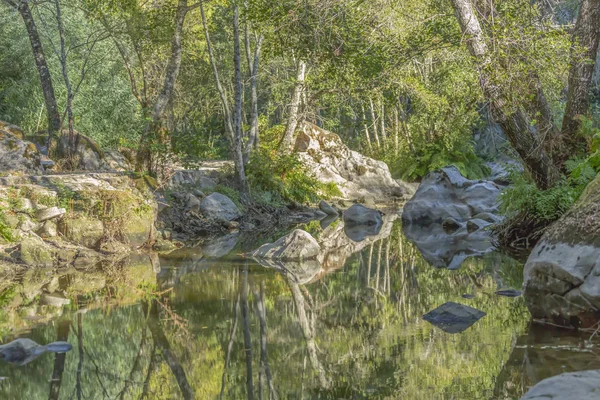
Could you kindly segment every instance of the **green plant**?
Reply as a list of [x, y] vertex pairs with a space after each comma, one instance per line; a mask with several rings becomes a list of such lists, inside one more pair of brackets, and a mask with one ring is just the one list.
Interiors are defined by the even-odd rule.
[[9, 242], [13, 242], [15, 239], [11, 228], [6, 220], [6, 218], [2, 209], [0, 209], [0, 237], [4, 238], [5, 240]]
[[575, 158], [564, 163], [568, 176], [563, 178], [553, 187], [546, 190], [540, 190], [526, 174], [514, 172], [510, 173], [512, 185], [502, 192], [500, 207], [502, 213], [509, 217], [522, 213], [529, 216], [537, 221], [554, 221], [561, 217], [577, 200], [583, 192], [585, 188], [595, 177], [600, 167], [600, 158], [597, 152], [586, 158]]
[[297, 202], [301, 203], [314, 202], [322, 198], [329, 198], [342, 195], [335, 184], [325, 184], [321, 182], [309, 171], [295, 154], [284, 154], [268, 148], [262, 148], [253, 154], [247, 168], [248, 179], [254, 194], [262, 192], [261, 199], [268, 199], [273, 203]]

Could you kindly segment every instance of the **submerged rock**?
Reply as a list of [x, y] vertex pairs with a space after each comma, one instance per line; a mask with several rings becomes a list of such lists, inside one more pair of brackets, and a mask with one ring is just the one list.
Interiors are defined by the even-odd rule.
[[501, 296], [508, 297], [518, 297], [522, 295], [523, 294], [521, 291], [513, 289], [502, 289], [504, 290], [500, 290], [496, 291], [496, 294]]
[[36, 359], [41, 355], [47, 352], [66, 353], [72, 349], [72, 345], [66, 342], [59, 341], [43, 346], [27, 338], [21, 338], [4, 345], [0, 345], [0, 357], [5, 362], [19, 366], [25, 365]]
[[480, 319], [486, 315], [486, 313], [468, 306], [452, 302], [447, 302], [435, 309], [424, 315], [423, 319], [429, 322], [433, 325], [443, 330], [448, 333], [459, 333], [464, 331]]
[[203, 199], [200, 203], [199, 210], [206, 218], [223, 221], [231, 221], [239, 218], [243, 215], [233, 201], [228, 197], [222, 194], [215, 192]]
[[258, 249], [249, 255], [255, 258], [276, 259], [286, 261], [294, 261], [308, 259], [314, 259], [319, 255], [321, 248], [317, 241], [307, 232], [300, 229], [296, 229], [290, 233], [273, 243], [268, 243], [262, 246]]
[[600, 174], [586, 189], [578, 201], [561, 219], [550, 226], [531, 253], [524, 267], [524, 292], [527, 305], [534, 318], [549, 320], [559, 325], [582, 327], [590, 327], [595, 325], [600, 317], [600, 217]]
[[546, 399], [561, 400], [569, 400], [573, 399], [582, 400], [597, 400], [600, 396], [600, 370], [590, 370], [588, 371], [565, 373], [543, 380], [530, 389], [520, 400]]

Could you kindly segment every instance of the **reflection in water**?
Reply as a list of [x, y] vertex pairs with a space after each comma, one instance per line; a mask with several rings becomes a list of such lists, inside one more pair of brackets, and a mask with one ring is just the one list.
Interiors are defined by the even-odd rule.
[[[142, 399], [249, 399], [327, 399], [350, 398], [467, 399], [517, 398], [536, 381], [563, 371], [599, 367], [595, 349], [578, 337], [557, 335], [528, 328], [529, 317], [521, 297], [512, 298], [496, 295], [498, 288], [520, 288], [521, 265], [495, 252], [478, 259], [468, 258], [458, 270], [431, 268], [414, 245], [404, 238], [399, 224], [383, 227], [379, 235], [354, 244], [343, 238], [343, 227], [333, 223], [318, 233], [319, 225], [309, 227], [326, 244], [316, 273], [308, 271], [303, 279], [270, 268], [239, 258], [208, 259], [200, 251], [186, 250], [160, 259], [160, 271], [153, 274], [152, 261], [129, 260], [122, 270], [106, 269], [95, 295], [78, 296], [88, 292], [72, 272], [64, 289], [72, 304], [59, 309], [44, 306], [25, 312], [27, 305], [10, 312], [5, 310], [0, 323], [8, 343], [7, 327], [34, 326], [23, 334], [40, 344], [67, 339], [78, 350], [63, 354], [63, 359], [43, 356], [20, 368], [0, 362], [0, 376], [7, 377], [0, 385], [0, 398], [13, 399], [81, 398]], [[421, 316], [448, 302], [469, 306], [488, 314], [461, 333], [449, 334], [423, 320]], [[49, 313], [48, 322], [32, 325], [18, 315]], [[62, 318], [54, 322], [52, 315], [63, 314]], [[247, 250], [235, 247], [234, 255]]]

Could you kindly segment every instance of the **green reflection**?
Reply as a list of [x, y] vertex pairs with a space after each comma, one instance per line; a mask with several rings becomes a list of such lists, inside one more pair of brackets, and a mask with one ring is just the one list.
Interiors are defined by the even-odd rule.
[[[295, 279], [248, 261], [194, 259], [193, 268], [179, 263], [175, 269], [163, 262], [161, 274], [153, 275], [152, 258], [138, 263], [136, 275], [124, 279], [113, 270], [106, 277], [105, 288], [87, 296], [87, 312], [77, 312], [77, 293], [70, 308], [64, 310], [61, 318], [34, 328], [25, 335], [41, 344], [57, 340], [58, 328], [67, 324], [73, 350], [66, 354], [59, 392], [56, 381], [50, 382], [55, 369], [55, 355], [46, 354], [21, 369], [0, 363], [0, 376], [7, 377], [0, 385], [0, 399], [46, 399], [53, 392], [61, 399], [131, 399], [226, 398], [295, 399], [332, 398], [489, 399], [500, 394], [519, 396], [527, 387], [510, 384], [511, 391], [500, 389], [524, 372], [505, 368], [510, 356], [518, 357], [513, 348], [518, 338], [527, 336], [529, 316], [521, 298], [506, 298], [493, 294], [500, 287], [520, 288], [521, 264], [494, 252], [481, 259], [468, 259], [458, 271], [438, 270], [426, 264], [415, 247], [403, 237], [398, 222], [390, 234], [349, 257], [342, 269], [325, 271], [316, 282], [300, 286]], [[448, 301], [469, 305], [488, 314], [462, 334], [447, 334], [422, 320], [422, 315]], [[4, 326], [23, 326], [22, 311], [13, 313]], [[463, 298], [462, 294], [474, 294], [472, 299]]]

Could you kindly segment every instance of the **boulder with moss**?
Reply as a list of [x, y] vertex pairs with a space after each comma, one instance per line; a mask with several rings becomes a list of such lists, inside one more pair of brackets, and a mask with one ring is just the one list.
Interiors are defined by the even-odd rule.
[[549, 227], [530, 255], [524, 269], [524, 279], [525, 297], [529, 310], [534, 318], [541, 319], [561, 325], [585, 328], [595, 326], [600, 318], [600, 174], [588, 186], [578, 201], [561, 219]]

